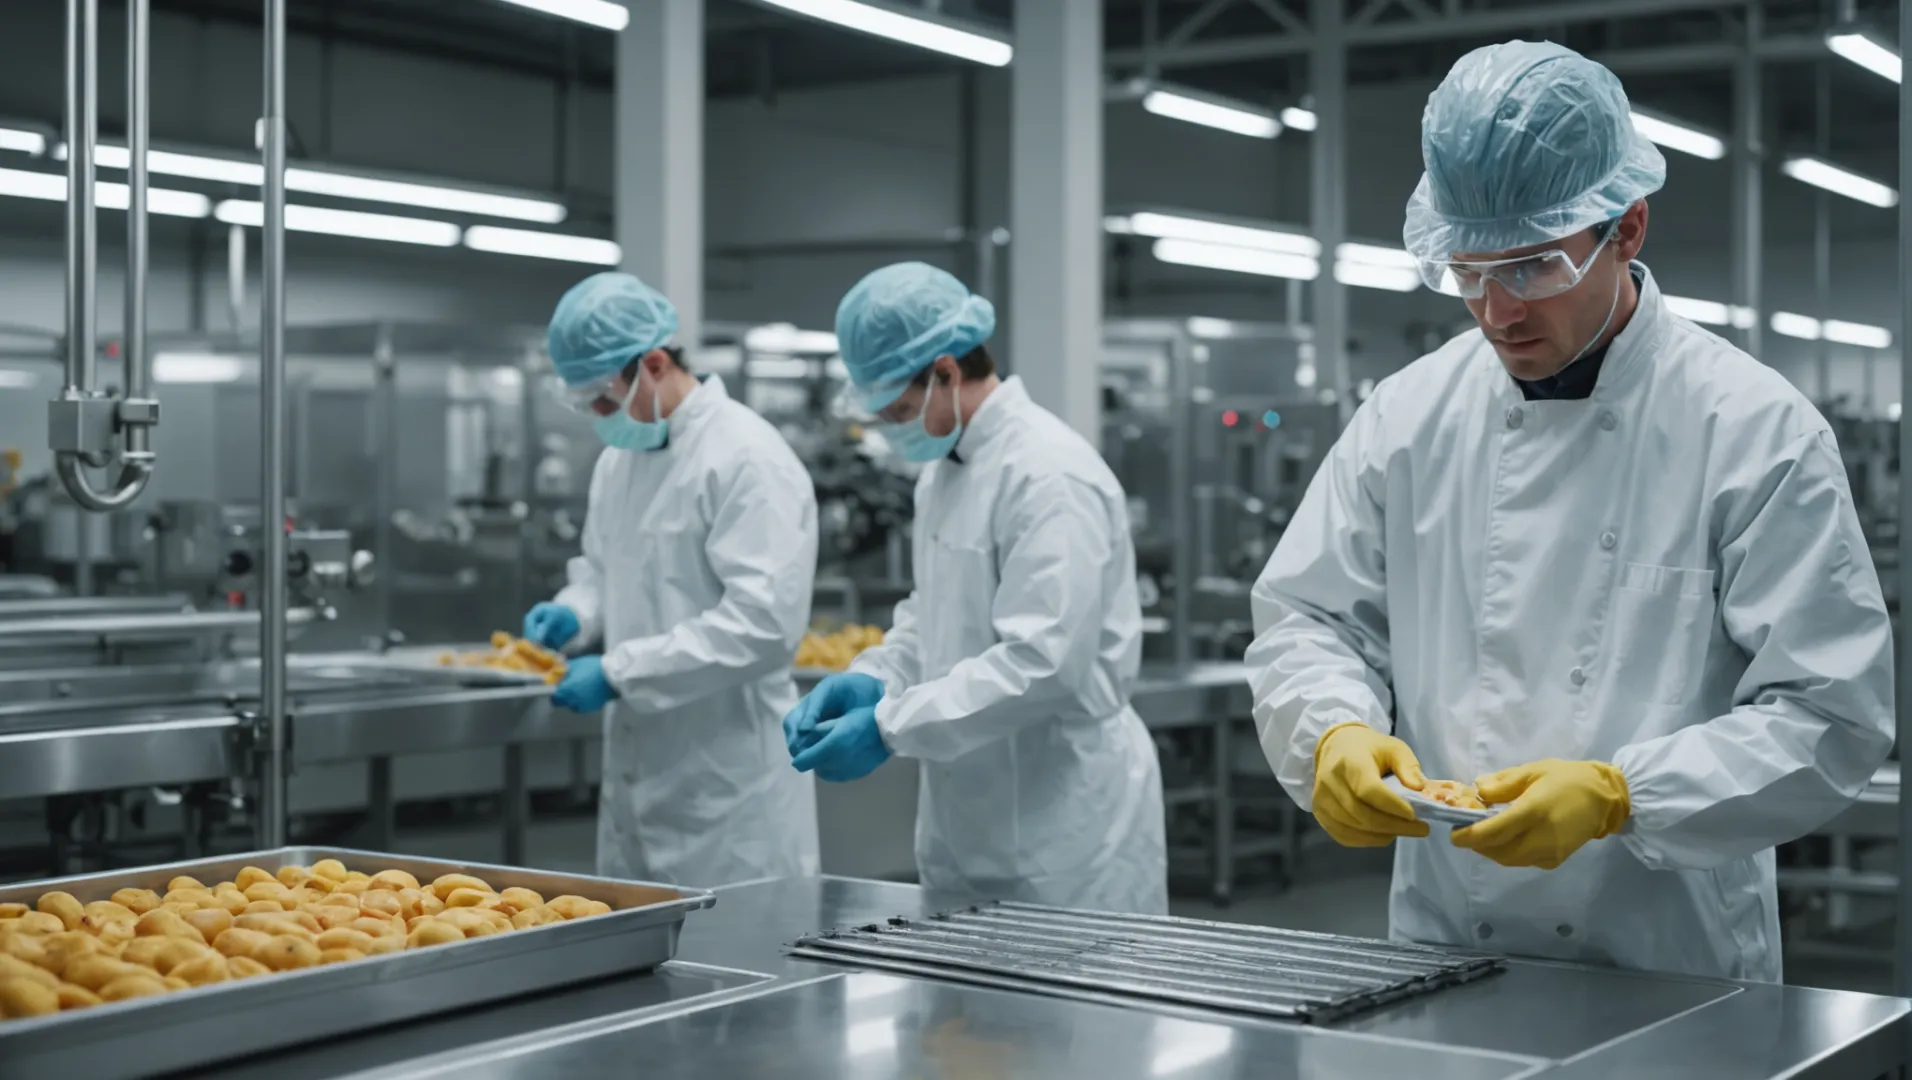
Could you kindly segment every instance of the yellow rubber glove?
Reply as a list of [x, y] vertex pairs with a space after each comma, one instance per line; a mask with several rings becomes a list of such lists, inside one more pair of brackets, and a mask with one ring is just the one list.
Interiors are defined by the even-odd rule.
[[1403, 740], [1380, 733], [1359, 722], [1334, 725], [1319, 738], [1315, 751], [1315, 780], [1312, 799], [1315, 818], [1335, 841], [1348, 847], [1376, 847], [1388, 845], [1397, 836], [1426, 837], [1429, 826], [1417, 820], [1408, 802], [1381, 782], [1384, 775], [1394, 773], [1405, 787], [1419, 791], [1425, 782], [1418, 759]]
[[1488, 820], [1452, 832], [1454, 845], [1472, 850], [1504, 866], [1555, 869], [1587, 842], [1616, 833], [1630, 817], [1630, 795], [1625, 779], [1617, 768], [1604, 762], [1546, 759], [1483, 776], [1476, 783], [1483, 802], [1510, 806]]

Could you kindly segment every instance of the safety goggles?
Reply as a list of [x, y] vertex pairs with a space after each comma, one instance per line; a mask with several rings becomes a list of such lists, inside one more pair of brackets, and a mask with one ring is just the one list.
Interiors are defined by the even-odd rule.
[[1483, 296], [1490, 281], [1497, 284], [1510, 295], [1522, 301], [1537, 301], [1561, 294], [1577, 286], [1614, 232], [1612, 222], [1599, 226], [1598, 243], [1578, 265], [1563, 251], [1556, 248], [1513, 258], [1485, 261], [1428, 260], [1420, 263], [1421, 277], [1430, 288], [1466, 299], [1477, 299]]
[[571, 411], [584, 415], [603, 415], [598, 403], [605, 402], [614, 412], [618, 403], [618, 396], [613, 392], [617, 375], [613, 375], [582, 384], [570, 385], [554, 378], [549, 385], [553, 397], [562, 405]]

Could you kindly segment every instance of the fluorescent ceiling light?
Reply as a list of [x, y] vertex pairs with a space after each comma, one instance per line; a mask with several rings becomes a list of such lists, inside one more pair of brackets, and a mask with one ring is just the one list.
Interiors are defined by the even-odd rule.
[[300, 168], [288, 168], [285, 180], [288, 190], [348, 199], [383, 202], [448, 211], [553, 224], [563, 222], [567, 215], [566, 206], [552, 200], [517, 197], [465, 189], [379, 179], [342, 173]]
[[1229, 103], [1183, 90], [1160, 88], [1149, 91], [1142, 99], [1143, 108], [1153, 114], [1256, 138], [1273, 139], [1282, 131], [1281, 123], [1270, 113], [1237, 103]]
[[1902, 58], [1899, 52], [1873, 39], [1869, 34], [1852, 30], [1842, 30], [1827, 35], [1826, 42], [1830, 50], [1844, 59], [1896, 83], [1902, 80]]
[[1889, 348], [1892, 343], [1892, 333], [1883, 327], [1837, 320], [1825, 320], [1821, 327], [1824, 339], [1830, 342], [1879, 349]]
[[225, 383], [237, 381], [245, 371], [245, 362], [238, 357], [208, 354], [186, 353], [160, 353], [153, 358], [153, 376], [155, 381], [169, 383]]
[[1705, 325], [1728, 326], [1744, 329], [1754, 325], [1756, 320], [1751, 309], [1741, 306], [1679, 296], [1663, 295], [1663, 302], [1668, 310], [1691, 321]]
[[1312, 260], [1320, 255], [1320, 243], [1310, 236], [1278, 230], [1237, 225], [1174, 214], [1147, 211], [1130, 214], [1126, 220], [1127, 231], [1158, 238], [1186, 240], [1302, 256]]
[[1890, 208], [1897, 204], [1899, 197], [1898, 192], [1889, 186], [1851, 172], [1816, 158], [1800, 157], [1787, 160], [1781, 167], [1784, 173], [1802, 182], [1881, 208]]
[[788, 323], [780, 323], [753, 327], [744, 336], [745, 347], [755, 352], [829, 355], [839, 351], [838, 337], [832, 332], [803, 330]]
[[1658, 145], [1709, 160], [1720, 160], [1726, 155], [1727, 147], [1722, 139], [1692, 127], [1659, 117], [1635, 111], [1631, 115], [1631, 121], [1636, 131]]
[[621, 260], [621, 247], [611, 240], [490, 226], [473, 226], [465, 231], [464, 245], [472, 250], [609, 266], [617, 265]]
[[1347, 261], [1337, 261], [1334, 270], [1335, 279], [1342, 284], [1350, 286], [1381, 289], [1399, 292], [1409, 292], [1421, 288], [1422, 282], [1418, 270]]
[[947, 22], [894, 10], [861, 0], [758, 0], [764, 4], [873, 35], [995, 67], [1007, 66], [1013, 57], [1013, 47], [1009, 42], [978, 30], [963, 29]]
[[[454, 224], [414, 218], [294, 205], [285, 207], [285, 226], [288, 230], [443, 247], [457, 246], [461, 230]], [[246, 200], [228, 200], [217, 204], [214, 216], [223, 223], [259, 227], [263, 220], [263, 208], [259, 202]]]
[[6, 369], [0, 369], [0, 389], [30, 390], [38, 385], [38, 378], [33, 372], [20, 370]]
[[1166, 238], [1157, 240], [1152, 249], [1155, 258], [1165, 263], [1300, 280], [1312, 280], [1320, 274], [1318, 259], [1304, 255], [1239, 247], [1181, 239]]
[[[286, 171], [286, 186], [289, 191], [552, 224], [562, 222], [568, 214], [565, 206], [555, 200], [506, 195], [464, 188], [384, 179], [319, 169], [292, 167]], [[151, 173], [256, 187], [263, 182], [263, 166], [257, 162], [164, 151], [150, 151], [147, 165]], [[95, 156], [100, 167], [123, 170], [130, 166], [130, 153], [124, 146], [100, 145]], [[63, 146], [55, 156], [64, 159]]]
[[1405, 250], [1377, 245], [1348, 242], [1337, 246], [1337, 260], [1341, 261], [1378, 267], [1414, 270], [1418, 274], [1419, 262]]
[[[64, 202], [67, 196], [67, 179], [62, 175], [7, 169], [0, 169], [0, 195]], [[169, 216], [203, 219], [211, 213], [211, 200], [201, 194], [154, 188], [148, 191], [148, 208], [151, 213]], [[127, 185], [96, 181], [96, 201], [100, 208], [125, 210], [130, 202], [130, 191]]]
[[1235, 322], [1229, 319], [1201, 316], [1193, 316], [1186, 319], [1186, 327], [1189, 333], [1197, 338], [1216, 339], [1228, 339], [1235, 336], [1236, 326]]
[[46, 136], [38, 132], [20, 129], [0, 128], [0, 149], [23, 152], [35, 156], [40, 156], [46, 152], [48, 143]]
[[1774, 332], [1786, 336], [1807, 340], [1818, 340], [1821, 335], [1821, 323], [1816, 319], [1792, 312], [1774, 312], [1770, 318], [1769, 325]]
[[803, 378], [812, 374], [813, 368], [810, 362], [802, 358], [783, 356], [765, 356], [749, 360], [744, 367], [746, 375], [752, 378], [774, 379], [779, 378]]
[[1279, 118], [1286, 127], [1301, 131], [1311, 132], [1317, 129], [1317, 116], [1312, 110], [1296, 107], [1287, 107], [1282, 110]]
[[501, 0], [506, 3], [614, 31], [623, 31], [628, 24], [629, 12], [625, 7], [610, 0]]

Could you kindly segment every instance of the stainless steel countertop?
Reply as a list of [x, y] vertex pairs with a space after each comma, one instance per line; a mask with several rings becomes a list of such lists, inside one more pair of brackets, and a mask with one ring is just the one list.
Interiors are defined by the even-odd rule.
[[777, 1076], [1113, 1077], [1142, 1074], [1183, 1077], [1409, 1075], [1458, 1079], [1498, 1077], [1871, 1080], [1903, 1061], [1912, 1002], [1855, 993], [1636, 974], [1550, 963], [1515, 961], [1500, 975], [1317, 1028], [1182, 1010], [1119, 1008], [849, 970], [785, 957], [782, 946], [809, 930], [937, 909], [938, 900], [913, 886], [817, 877], [750, 883], [720, 890], [716, 907], [689, 917], [676, 961], [655, 973], [419, 1023], [197, 1073], [204, 1080], [331, 1077], [366, 1069], [365, 1079], [449, 1075], [494, 1078], [644, 1074], [658, 1077]]

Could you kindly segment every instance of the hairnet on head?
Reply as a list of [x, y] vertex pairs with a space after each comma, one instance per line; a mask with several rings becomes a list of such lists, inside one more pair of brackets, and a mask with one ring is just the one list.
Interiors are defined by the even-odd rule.
[[1475, 50], [1460, 59], [1429, 98], [1422, 119], [1423, 176], [1407, 204], [1403, 238], [1408, 251], [1423, 261], [1443, 261], [1459, 253], [1491, 253], [1551, 242], [1621, 215], [1627, 207], [1664, 185], [1666, 167], [1661, 152], [1632, 126], [1630, 105], [1619, 79], [1608, 68], [1556, 43], [1514, 41]]
[[856, 283], [841, 300], [835, 320], [841, 356], [862, 406], [874, 412], [892, 403], [920, 371], [931, 366], [940, 355], [962, 357], [992, 336], [996, 320], [992, 303], [974, 295], [954, 275], [920, 262], [904, 262], [875, 270]]
[[633, 275], [620, 272], [600, 272], [584, 279], [566, 292], [557, 305], [547, 330], [547, 349], [557, 374], [568, 385], [579, 386], [614, 375], [632, 360], [669, 342], [678, 329], [678, 314], [671, 301]]

